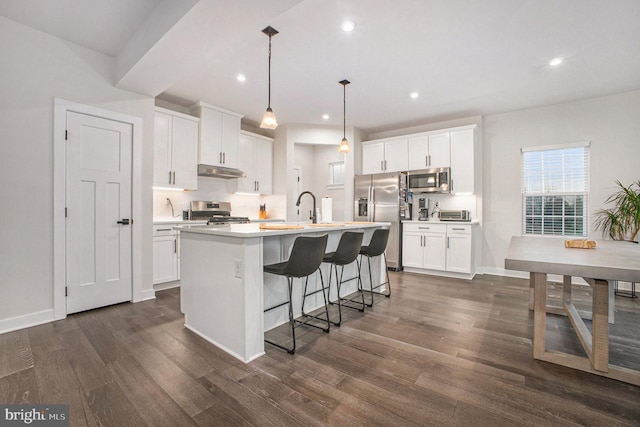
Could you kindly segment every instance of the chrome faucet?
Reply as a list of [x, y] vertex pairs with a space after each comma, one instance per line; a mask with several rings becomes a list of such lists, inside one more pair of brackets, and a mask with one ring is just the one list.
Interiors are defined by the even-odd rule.
[[316, 199], [314, 195], [314, 194], [309, 191], [303, 191], [299, 196], [296, 203], [296, 206], [299, 206], [301, 201], [301, 197], [305, 194], [309, 194], [313, 199], [313, 210], [311, 215], [310, 216], [310, 220], [311, 218], [313, 224], [317, 224], [316, 209]]

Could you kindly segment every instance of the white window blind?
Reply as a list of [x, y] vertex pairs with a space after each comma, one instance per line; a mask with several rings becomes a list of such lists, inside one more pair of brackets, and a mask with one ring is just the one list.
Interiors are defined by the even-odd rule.
[[526, 148], [522, 150], [521, 165], [522, 187], [522, 235], [557, 235], [586, 236], [588, 228], [587, 222], [589, 182], [589, 143], [581, 143], [561, 146]]

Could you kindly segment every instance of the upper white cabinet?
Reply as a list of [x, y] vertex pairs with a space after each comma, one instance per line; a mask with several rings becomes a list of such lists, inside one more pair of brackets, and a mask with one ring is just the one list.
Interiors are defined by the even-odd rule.
[[261, 194], [272, 194], [272, 168], [273, 146], [273, 139], [244, 131], [240, 131], [238, 150], [239, 157], [238, 160], [238, 168], [246, 173], [246, 178], [237, 178], [237, 192]]
[[466, 129], [459, 131], [451, 132], [451, 167], [452, 183], [451, 187], [453, 193], [475, 193], [474, 178], [475, 168], [474, 129]]
[[408, 142], [406, 138], [396, 138], [386, 140], [363, 143], [362, 148], [362, 174], [368, 174], [389, 172], [406, 171], [408, 168]]
[[362, 142], [362, 174], [403, 171], [412, 171], [431, 168], [451, 167], [452, 193], [475, 193], [475, 172], [480, 169], [476, 165], [475, 131], [476, 125], [459, 127], [408, 135], [390, 139]]
[[154, 130], [154, 187], [179, 188], [193, 190], [197, 189], [197, 163], [198, 141], [198, 118], [156, 107]]
[[242, 115], [217, 107], [205, 103], [199, 102], [190, 107], [191, 111], [200, 118], [200, 130], [199, 134], [200, 140], [198, 163], [219, 166], [238, 168], [238, 146]]
[[408, 170], [416, 170], [430, 168], [450, 167], [450, 151], [449, 132], [434, 134], [426, 134], [416, 135], [409, 138], [409, 157], [408, 161], [409, 165]]

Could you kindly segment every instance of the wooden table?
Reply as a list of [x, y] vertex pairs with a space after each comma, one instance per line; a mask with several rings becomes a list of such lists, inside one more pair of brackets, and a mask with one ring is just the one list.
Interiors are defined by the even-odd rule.
[[[616, 280], [634, 282], [640, 281], [640, 245], [628, 242], [612, 241], [598, 241], [596, 249], [577, 249], [564, 247], [564, 239], [539, 237], [525, 237], [513, 236], [505, 258], [505, 269], [530, 272], [534, 290], [533, 306], [534, 318], [533, 354], [534, 358], [634, 384], [640, 386], [640, 371], [609, 365], [609, 292]], [[564, 276], [563, 299], [563, 312], [569, 319], [588, 357], [582, 357], [546, 349], [546, 290], [547, 274], [556, 274]], [[589, 331], [580, 315], [571, 301], [571, 280], [574, 276], [583, 278], [593, 288], [592, 325], [592, 332]]]

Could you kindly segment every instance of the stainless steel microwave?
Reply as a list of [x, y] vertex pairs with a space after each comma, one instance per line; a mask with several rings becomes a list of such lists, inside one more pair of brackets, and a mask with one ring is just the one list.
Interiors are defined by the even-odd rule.
[[451, 177], [450, 168], [433, 168], [435, 169], [430, 169], [411, 171], [408, 172], [408, 188], [410, 192], [425, 193], [451, 193], [450, 183]]

